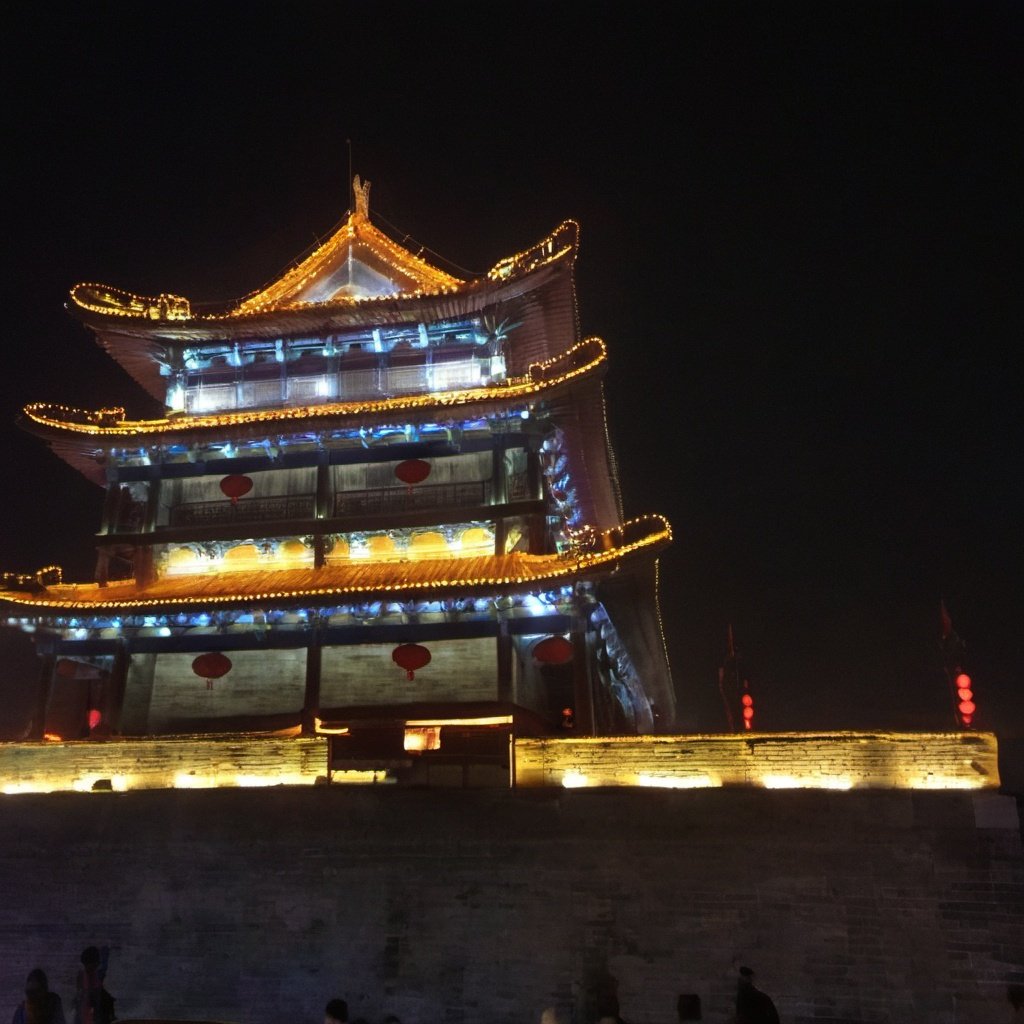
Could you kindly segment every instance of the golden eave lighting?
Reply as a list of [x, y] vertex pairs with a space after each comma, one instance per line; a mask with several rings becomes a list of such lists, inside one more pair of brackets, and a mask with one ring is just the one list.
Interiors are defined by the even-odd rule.
[[[573, 254], [578, 247], [579, 225], [568, 219], [534, 246], [499, 261], [485, 276], [467, 282], [438, 269], [391, 240], [369, 221], [367, 202], [361, 201], [357, 184], [356, 209], [330, 239], [276, 281], [227, 310], [202, 314], [194, 313], [188, 298], [166, 292], [152, 298], [99, 283], [83, 282], [75, 285], [70, 291], [71, 302], [81, 310], [102, 316], [148, 322], [211, 323], [240, 317], [316, 308], [329, 311], [333, 308], [371, 305], [403, 299], [449, 294], [516, 279]], [[363, 296], [335, 296], [323, 301], [304, 300], [300, 297], [349, 254], [360, 250], [402, 282], [402, 288], [394, 294]]]
[[[467, 559], [383, 562], [368, 568], [347, 566], [274, 573], [278, 586], [268, 590], [269, 575], [263, 572], [228, 574], [212, 577], [168, 577], [142, 588], [133, 583], [111, 583], [104, 587], [92, 584], [69, 584], [33, 592], [3, 591], [0, 599], [6, 603], [48, 611], [69, 610], [131, 610], [151, 608], [185, 608], [318, 599], [333, 600], [346, 595], [436, 592], [440, 590], [511, 588], [576, 577], [590, 572], [614, 570], [622, 558], [646, 551], [655, 551], [672, 541], [671, 527], [665, 517], [650, 514], [598, 535], [602, 550], [534, 556], [516, 554]], [[246, 581], [256, 584], [247, 590]], [[635, 538], [624, 543], [623, 536]]]
[[511, 378], [501, 385], [448, 392], [437, 392], [356, 402], [326, 403], [289, 408], [274, 408], [169, 419], [125, 421], [123, 408], [84, 410], [46, 403], [33, 403], [25, 407], [24, 414], [34, 423], [52, 430], [101, 438], [135, 438], [240, 425], [284, 423], [314, 419], [335, 419], [420, 410], [447, 409], [493, 400], [504, 401], [535, 398], [566, 383], [593, 373], [605, 364], [608, 355], [605, 344], [600, 338], [592, 337], [580, 342], [556, 357], [531, 365], [526, 376]]

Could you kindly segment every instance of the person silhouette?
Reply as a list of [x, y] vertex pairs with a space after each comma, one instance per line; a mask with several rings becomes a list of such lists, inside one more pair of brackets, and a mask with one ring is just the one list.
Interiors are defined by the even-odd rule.
[[750, 967], [740, 966], [737, 987], [735, 1024], [780, 1024], [780, 1020], [772, 999], [765, 993], [756, 987], [753, 980], [754, 972]]
[[16, 1008], [12, 1024], [66, 1024], [61, 998], [57, 994], [49, 990], [47, 976], [41, 968], [34, 968], [29, 974], [26, 980], [24, 1001]]

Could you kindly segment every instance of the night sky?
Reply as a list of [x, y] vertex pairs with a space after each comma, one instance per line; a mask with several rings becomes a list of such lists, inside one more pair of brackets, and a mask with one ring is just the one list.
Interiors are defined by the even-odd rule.
[[[677, 540], [661, 560], [662, 612], [679, 700], [679, 729], [721, 732], [726, 724], [716, 683], [730, 621], [744, 656], [761, 729], [954, 727], [938, 646], [940, 598], [966, 644], [979, 708], [975, 725], [1011, 738], [1024, 735], [1021, 375], [1021, 50], [1024, 7], [1009, 3], [372, 4], [284, 4], [270, 12], [235, 3], [16, 5], [5, 15], [6, 308], [0, 426], [8, 462], [0, 568], [26, 572], [56, 561], [71, 579], [90, 580], [102, 494], [14, 424], [22, 405], [39, 399], [152, 416], [160, 410], [63, 308], [73, 283], [96, 280], [145, 294], [173, 291], [197, 301], [234, 299], [269, 281], [333, 229], [349, 208], [349, 167], [371, 181], [370, 216], [394, 237], [462, 275], [479, 273], [573, 217], [582, 227], [577, 274], [582, 329], [609, 344], [608, 407], [627, 515], [661, 512], [671, 519]], [[4, 687], [12, 694], [31, 677], [22, 649], [11, 640]]]

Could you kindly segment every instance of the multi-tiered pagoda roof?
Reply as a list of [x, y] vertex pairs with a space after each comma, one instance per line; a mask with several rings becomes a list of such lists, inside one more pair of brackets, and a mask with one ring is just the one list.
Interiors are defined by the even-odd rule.
[[[459, 279], [393, 241], [369, 221], [368, 185], [355, 181], [355, 206], [335, 234], [275, 281], [233, 305], [200, 308], [178, 295], [140, 296], [105, 285], [81, 284], [72, 288], [70, 307], [112, 357], [167, 409], [159, 419], [128, 420], [121, 409], [79, 410], [38, 403], [26, 406], [23, 423], [74, 468], [107, 489], [95, 582], [73, 584], [48, 576], [14, 578], [0, 597], [12, 620], [33, 621], [70, 651], [71, 631], [98, 651], [119, 630], [159, 631], [162, 646], [136, 639], [136, 648], [168, 658], [192, 644], [237, 646], [246, 621], [313, 616], [338, 644], [356, 643], [365, 633], [339, 631], [368, 602], [398, 602], [411, 622], [435, 604], [438, 637], [526, 635], [527, 626], [501, 627], [500, 620], [529, 605], [547, 629], [575, 630], [576, 642], [619, 668], [576, 667], [577, 681], [605, 673], [636, 728], [649, 732], [659, 712], [669, 721], [674, 701], [655, 605], [655, 556], [671, 540], [669, 525], [657, 515], [625, 522], [606, 430], [602, 381], [608, 362], [603, 341], [579, 336], [573, 275], [579, 231], [572, 221], [473, 280]], [[629, 640], [624, 647], [603, 605], [617, 605]], [[452, 625], [470, 604], [491, 626]], [[207, 623], [219, 611], [233, 615], [228, 626]]]

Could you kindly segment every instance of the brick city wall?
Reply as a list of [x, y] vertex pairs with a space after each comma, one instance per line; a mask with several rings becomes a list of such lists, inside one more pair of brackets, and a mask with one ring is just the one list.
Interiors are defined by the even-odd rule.
[[353, 1016], [377, 1024], [393, 1013], [405, 1024], [536, 1024], [544, 1007], [558, 1006], [566, 1023], [590, 1024], [591, 994], [611, 977], [617, 982], [622, 1016], [633, 1024], [674, 1022], [677, 994], [699, 993], [707, 1022], [728, 1021], [737, 964], [751, 964], [787, 1023], [996, 1024], [1008, 1017], [1006, 984], [1023, 980], [1024, 865], [1016, 801], [996, 792], [606, 789], [418, 790], [380, 785], [372, 787], [307, 786], [269, 789], [31, 794], [0, 798], [0, 981], [12, 1007], [29, 969], [40, 964], [69, 1004], [78, 953], [89, 943], [113, 946], [108, 984], [122, 1019], [164, 1017], [266, 1024], [317, 1024], [329, 996], [347, 996]]
[[[992, 733], [874, 733], [830, 732], [552, 739], [516, 741], [515, 770], [519, 786], [646, 786], [670, 788], [749, 786], [772, 788], [827, 788], [995, 789], [999, 787], [998, 743]], [[327, 772], [327, 738], [199, 736], [76, 742], [0, 743], [0, 791], [11, 793], [68, 789], [89, 790], [99, 779], [122, 789], [275, 783], [312, 784]], [[480, 784], [502, 783], [505, 771], [480, 774]], [[434, 773], [442, 785], [462, 772]]]
[[672, 736], [649, 736], [516, 740], [516, 774], [518, 785], [555, 785], [588, 786], [643, 785], [676, 788], [741, 785], [764, 786], [768, 788], [995, 788], [999, 787], [998, 744], [994, 733], [802, 732]]

